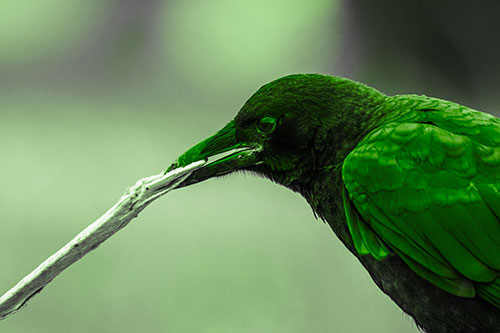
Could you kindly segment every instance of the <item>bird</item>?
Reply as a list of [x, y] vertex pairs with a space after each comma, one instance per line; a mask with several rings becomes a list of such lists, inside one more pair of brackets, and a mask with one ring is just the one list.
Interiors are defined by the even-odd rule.
[[187, 177], [177, 188], [236, 172], [248, 172], [266, 178], [299, 194], [307, 201], [316, 217], [329, 225], [337, 237], [365, 268], [377, 286], [413, 319], [418, 328], [424, 332], [500, 332], [500, 119], [454, 102], [415, 94], [389, 96], [362, 83], [336, 76], [317, 74], [294, 74], [279, 78], [262, 86], [244, 104], [233, 120], [213, 135], [190, 148], [170, 165], [168, 171], [202, 160], [207, 161], [205, 165]]

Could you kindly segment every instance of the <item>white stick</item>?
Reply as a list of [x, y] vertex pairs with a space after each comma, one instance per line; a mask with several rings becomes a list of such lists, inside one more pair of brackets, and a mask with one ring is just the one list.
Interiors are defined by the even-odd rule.
[[141, 179], [122, 196], [119, 201], [97, 220], [91, 224], [64, 246], [37, 267], [0, 298], [0, 319], [3, 319], [24, 307], [29, 299], [39, 292], [53, 279], [65, 269], [101, 244], [119, 230], [125, 226], [149, 204], [156, 199], [173, 189], [195, 170], [200, 168], [207, 162], [199, 161], [185, 167], [176, 169], [166, 174], [160, 174]]

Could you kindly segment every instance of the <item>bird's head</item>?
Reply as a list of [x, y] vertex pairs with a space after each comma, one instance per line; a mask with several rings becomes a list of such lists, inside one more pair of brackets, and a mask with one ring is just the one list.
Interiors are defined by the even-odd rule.
[[342, 78], [313, 74], [289, 75], [266, 84], [251, 96], [234, 119], [212, 136], [199, 143], [184, 153], [169, 167], [167, 171], [204, 159], [208, 161], [206, 165], [192, 173], [179, 187], [188, 185], [236, 171], [252, 171], [293, 189], [293, 183], [302, 181], [334, 162], [338, 148], [345, 141], [334, 138], [343, 135], [349, 137], [358, 132], [359, 122], [345, 121], [345, 114], [351, 112], [350, 116], [355, 117], [361, 106], [368, 106], [383, 95], [361, 84]]

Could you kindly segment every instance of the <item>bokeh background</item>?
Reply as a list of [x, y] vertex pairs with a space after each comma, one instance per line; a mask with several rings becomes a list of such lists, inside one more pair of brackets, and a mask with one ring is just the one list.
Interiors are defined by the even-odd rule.
[[[499, 2], [487, 0], [474, 5], [447, 1], [350, 0], [265, 0], [242, 1], [220, 0], [115, 0], [111, 1], [67, 0], [22, 1], [4, 0], [0, 2], [0, 263], [0, 290], [4, 292], [106, 210], [138, 179], [164, 170], [184, 150], [218, 130], [234, 116], [247, 98], [262, 84], [286, 74], [312, 72], [344, 76], [364, 82], [389, 94], [415, 93], [447, 98], [493, 114], [498, 110], [500, 42]], [[238, 174], [169, 193], [142, 212], [139, 218], [58, 277], [21, 312], [0, 323], [1, 332], [417, 332], [415, 325], [375, 286], [361, 266], [324, 223], [315, 220], [308, 205], [300, 196], [260, 178]]]

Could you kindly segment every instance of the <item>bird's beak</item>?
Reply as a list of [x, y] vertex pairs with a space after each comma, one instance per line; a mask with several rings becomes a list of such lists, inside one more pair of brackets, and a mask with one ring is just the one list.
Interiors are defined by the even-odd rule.
[[235, 134], [235, 126], [233, 121], [232, 121], [214, 135], [204, 140], [191, 148], [183, 154], [168, 168], [166, 172], [189, 164], [201, 160], [205, 160], [207, 164], [195, 171], [176, 187], [178, 188], [200, 182], [207, 179], [229, 173], [247, 166], [259, 164], [259, 158], [258, 154], [261, 150], [261, 146], [256, 144], [251, 144], [237, 141]]

